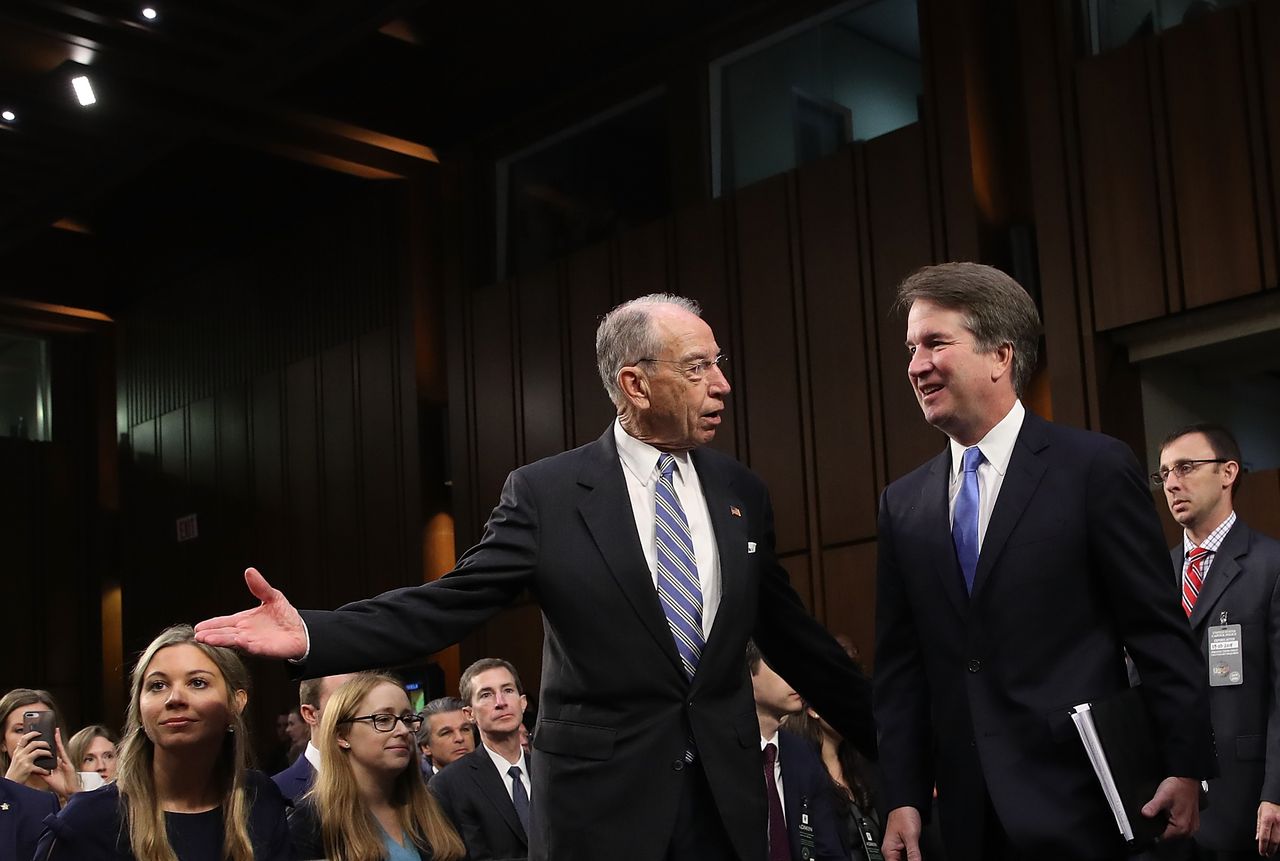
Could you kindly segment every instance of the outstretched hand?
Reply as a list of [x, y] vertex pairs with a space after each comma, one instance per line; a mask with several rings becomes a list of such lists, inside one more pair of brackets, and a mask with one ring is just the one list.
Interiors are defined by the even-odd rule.
[[202, 621], [195, 626], [196, 640], [215, 646], [234, 647], [258, 656], [292, 659], [296, 660], [305, 657], [307, 650], [307, 636], [305, 627], [298, 612], [289, 602], [282, 592], [272, 587], [254, 567], [245, 570], [245, 580], [251, 593], [261, 602], [258, 607], [233, 614]]

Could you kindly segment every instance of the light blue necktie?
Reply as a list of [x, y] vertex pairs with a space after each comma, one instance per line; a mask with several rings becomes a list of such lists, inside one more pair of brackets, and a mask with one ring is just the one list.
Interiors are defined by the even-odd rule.
[[664, 452], [658, 462], [660, 477], [656, 485], [655, 502], [655, 526], [657, 569], [657, 589], [660, 601], [670, 626], [686, 676], [693, 679], [704, 643], [702, 629], [702, 595], [688, 522], [673, 485], [674, 457]]
[[977, 469], [985, 460], [980, 449], [974, 445], [963, 452], [961, 486], [955, 500], [952, 528], [953, 539], [957, 555], [965, 580], [967, 591], [972, 593], [979, 552], [979, 502], [980, 496]]

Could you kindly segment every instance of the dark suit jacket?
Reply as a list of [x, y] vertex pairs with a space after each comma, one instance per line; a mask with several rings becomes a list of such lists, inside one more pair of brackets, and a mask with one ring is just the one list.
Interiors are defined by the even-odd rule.
[[3, 808], [0, 812], [0, 858], [25, 861], [33, 857], [42, 829], [42, 822], [46, 816], [55, 815], [58, 811], [57, 797], [51, 793], [33, 789], [0, 777], [0, 804]]
[[[1209, 688], [1209, 702], [1218, 751], [1219, 777], [1210, 781], [1209, 806], [1202, 813], [1196, 841], [1211, 849], [1241, 851], [1255, 849], [1256, 810], [1261, 799], [1280, 804], [1280, 697], [1276, 696], [1280, 663], [1280, 542], [1252, 530], [1238, 518], [1216, 553], [1189, 622], [1207, 657], [1207, 628], [1220, 624], [1221, 614], [1227, 612], [1227, 624], [1240, 624], [1244, 664], [1242, 685]], [[1181, 581], [1184, 553], [1181, 543], [1170, 551], [1177, 581]]]
[[286, 769], [276, 774], [271, 778], [279, 788], [281, 793], [291, 805], [296, 804], [301, 797], [312, 787], [316, 774], [315, 769], [304, 754], [298, 756], [292, 765]]
[[[529, 853], [528, 837], [505, 787], [505, 782], [484, 747], [480, 746], [436, 774], [428, 786], [462, 837], [467, 849], [469, 861], [498, 861], [527, 858]], [[526, 756], [531, 783], [535, 772], [531, 756]]]
[[331, 612], [302, 611], [312, 643], [304, 674], [321, 675], [409, 661], [459, 640], [528, 588], [542, 607], [545, 637], [539, 718], [534, 737], [539, 760], [534, 776], [531, 858], [563, 861], [598, 858], [603, 847], [624, 846], [631, 861], [662, 859], [675, 827], [687, 745], [691, 735], [726, 828], [741, 861], [764, 861], [767, 816], [760, 770], [759, 731], [744, 655], [746, 640], [753, 635], [771, 664], [847, 738], [875, 756], [868, 684], [837, 644], [805, 610], [775, 558], [771, 503], [765, 486], [750, 470], [723, 454], [703, 447], [693, 453], [718, 546], [722, 581], [721, 605], [692, 683], [685, 677], [639, 541], [611, 425], [597, 442], [518, 469], [510, 475], [480, 543], [465, 553], [454, 572], [433, 583], [399, 590]]
[[799, 827], [803, 813], [807, 813], [814, 832], [815, 861], [846, 861], [848, 853], [844, 850], [834, 809], [830, 777], [817, 752], [806, 740], [784, 729], [780, 729], [778, 735], [779, 759], [783, 784], [783, 802], [793, 861], [802, 859]]
[[1046, 422], [1027, 412], [983, 542], [971, 597], [967, 595], [951, 538], [948, 499], [950, 449], [888, 487], [881, 498], [878, 550], [876, 704], [888, 809], [909, 805], [927, 813], [936, 780], [942, 829], [950, 861], [979, 859], [987, 797], [1014, 845], [1034, 858], [1088, 859], [1120, 854], [1120, 838], [1068, 713], [1070, 706], [1115, 694], [1129, 686], [1122, 649], [1127, 647], [1144, 680], [1143, 688], [1170, 775], [1204, 778], [1214, 772], [1203, 659], [1194, 646], [1167, 567], [1167, 553], [1146, 481], [1130, 449], [1115, 439]]

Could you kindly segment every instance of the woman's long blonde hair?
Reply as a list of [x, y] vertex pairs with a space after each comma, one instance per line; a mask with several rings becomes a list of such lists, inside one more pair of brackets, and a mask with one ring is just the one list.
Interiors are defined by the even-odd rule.
[[145, 649], [134, 668], [131, 678], [130, 699], [124, 736], [118, 750], [117, 773], [122, 818], [127, 824], [131, 850], [137, 861], [178, 861], [167, 835], [164, 814], [156, 794], [154, 775], [154, 743], [146, 733], [141, 720], [140, 699], [147, 670], [158, 651], [168, 647], [186, 644], [199, 649], [215, 664], [222, 676], [227, 692], [230, 722], [215, 769], [215, 777], [221, 791], [224, 834], [222, 856], [225, 861], [253, 861], [253, 852], [247, 825], [253, 800], [245, 781], [249, 744], [246, 727], [236, 700], [236, 692], [249, 690], [249, 676], [245, 665], [234, 651], [197, 642], [191, 625], [176, 625], [165, 630]]
[[[356, 675], [333, 693], [325, 706], [316, 743], [324, 766], [305, 798], [314, 805], [321, 823], [321, 831], [326, 857], [335, 861], [382, 861], [387, 856], [379, 825], [362, 801], [347, 750], [339, 745], [339, 729], [356, 716], [360, 704], [373, 689], [384, 683], [400, 688], [400, 682], [388, 674], [367, 672]], [[465, 848], [460, 837], [427, 789], [420, 773], [416, 740], [409, 742], [414, 757], [396, 779], [391, 800], [402, 828], [418, 846], [430, 847], [434, 861], [457, 861], [465, 856]]]

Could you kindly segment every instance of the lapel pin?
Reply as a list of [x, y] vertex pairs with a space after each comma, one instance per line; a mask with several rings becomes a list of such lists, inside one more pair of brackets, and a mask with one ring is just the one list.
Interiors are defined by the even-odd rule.
[[730, 505], [730, 512], [732, 516], [738, 517], [742, 517], [741, 510], [736, 506]]

